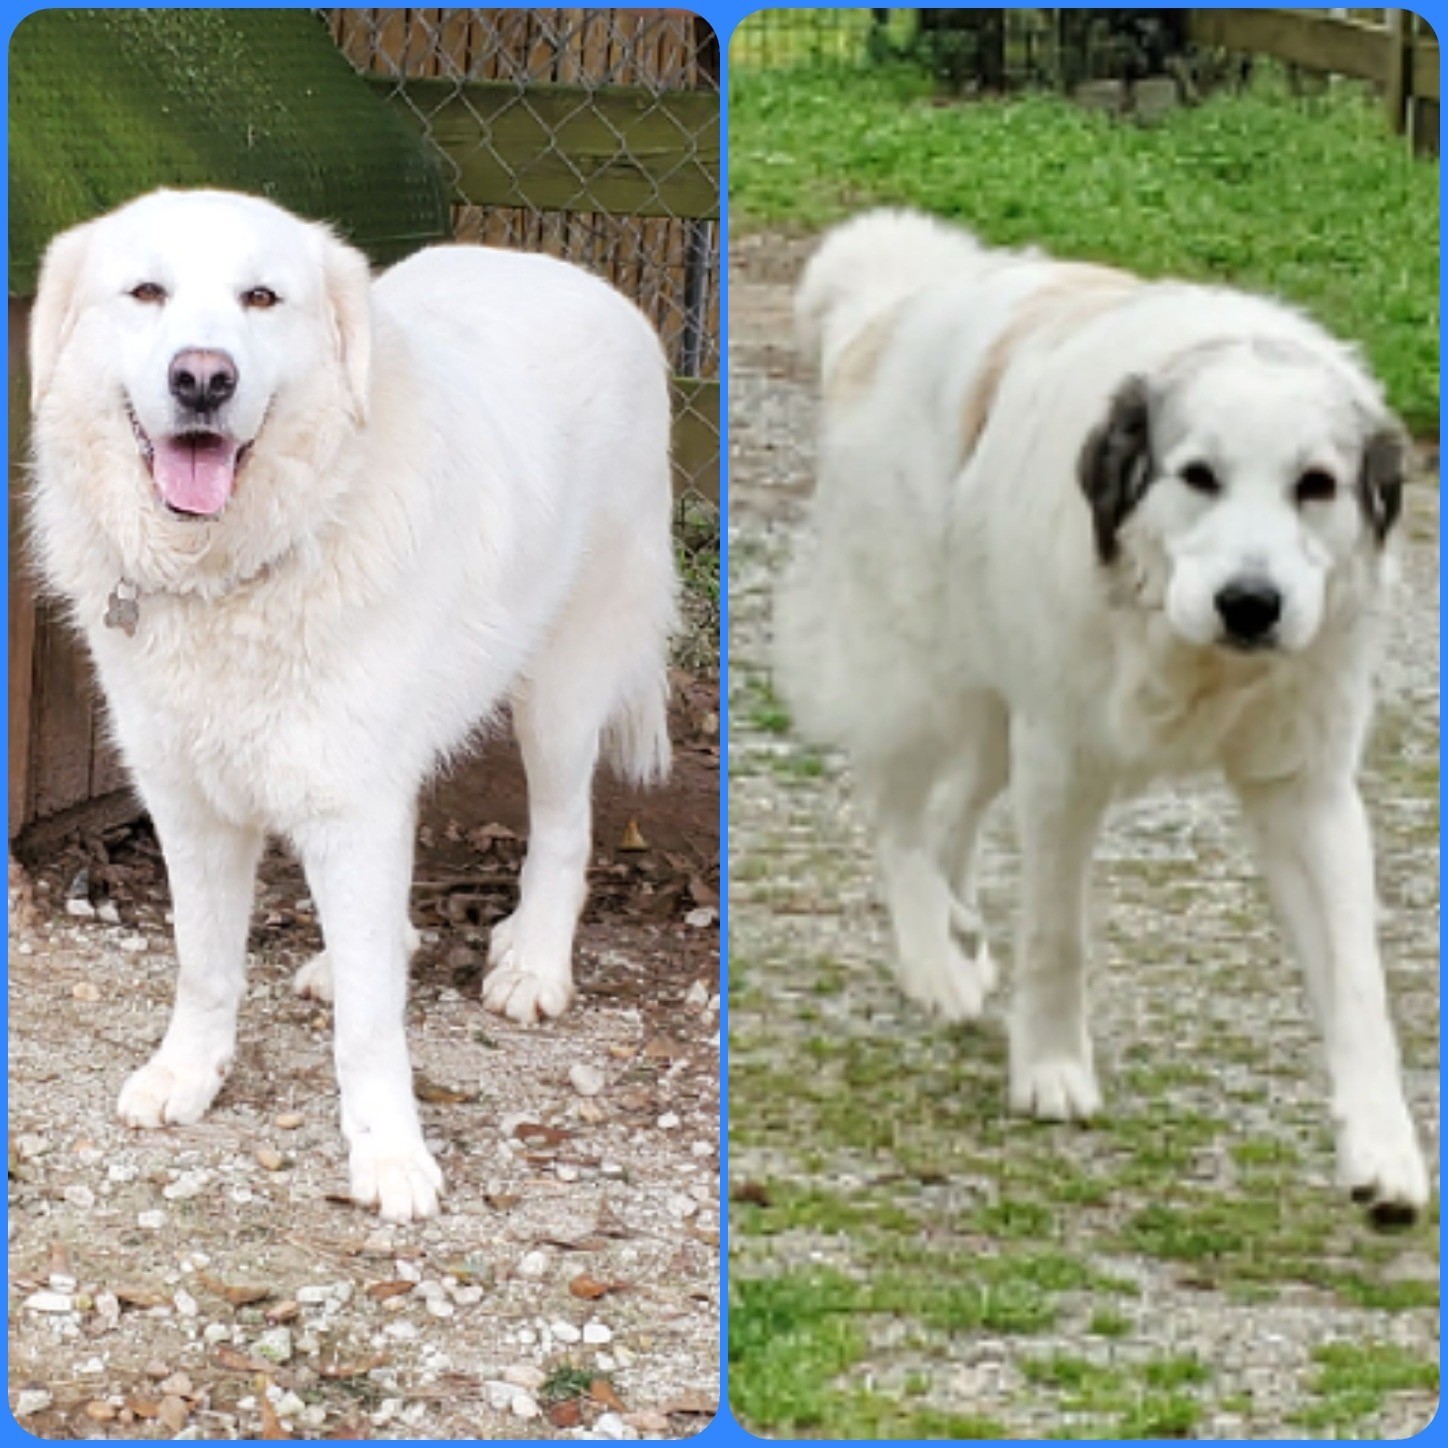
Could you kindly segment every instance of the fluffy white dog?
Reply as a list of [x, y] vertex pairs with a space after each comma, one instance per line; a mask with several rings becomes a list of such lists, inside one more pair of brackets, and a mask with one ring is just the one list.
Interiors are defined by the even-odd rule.
[[123, 1087], [118, 1111], [136, 1127], [195, 1122], [214, 1099], [232, 1059], [255, 869], [266, 835], [284, 835], [298, 852], [320, 915], [327, 951], [298, 984], [335, 998], [336, 1064], [354, 1197], [398, 1221], [435, 1212], [442, 1178], [420, 1132], [404, 1030], [415, 803], [424, 777], [505, 703], [510, 705], [529, 780], [530, 837], [517, 911], [493, 931], [485, 1003], [521, 1023], [562, 1012], [572, 997], [571, 956], [591, 842], [590, 789], [601, 739], [624, 774], [647, 781], [667, 769], [666, 640], [674, 618], [666, 370], [659, 342], [643, 315], [606, 284], [554, 259], [460, 246], [423, 251], [373, 282], [364, 259], [329, 232], [260, 199], [222, 192], [156, 192], [55, 239], [45, 258], [31, 332], [35, 456], [34, 529], [46, 577], [68, 601], [98, 666], [116, 735], [161, 838], [170, 877], [180, 971], [174, 1013], [160, 1049]]
[[1372, 843], [1354, 777], [1368, 726], [1389, 562], [1385, 552], [1400, 505], [1406, 442], [1353, 352], [1299, 314], [1264, 298], [983, 248], [966, 233], [907, 212], [865, 214], [831, 234], [807, 267], [796, 301], [803, 346], [820, 364], [825, 409], [812, 526], [781, 588], [776, 621], [780, 685], [805, 733], [846, 749], [873, 825], [905, 992], [950, 1020], [976, 1016], [995, 976], [977, 912], [975, 845], [985, 811], [1010, 778], [1024, 865], [1012, 1019], [1010, 1097], [1014, 1109], [1046, 1119], [1087, 1118], [1100, 1107], [1087, 1020], [1085, 906], [1092, 845], [1110, 801], [1156, 776], [1220, 767], [1240, 798], [1274, 901], [1302, 963], [1326, 1043], [1341, 1180], [1382, 1219], [1410, 1215], [1428, 1199], [1426, 1172], [1405, 1101], [1376, 944]]

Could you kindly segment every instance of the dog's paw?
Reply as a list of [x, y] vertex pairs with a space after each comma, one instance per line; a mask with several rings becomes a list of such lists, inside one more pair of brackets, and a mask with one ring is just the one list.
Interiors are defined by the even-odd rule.
[[1056, 1056], [1017, 1065], [1012, 1063], [1010, 1085], [1010, 1105], [1014, 1112], [1044, 1121], [1086, 1121], [1099, 1112], [1102, 1100], [1090, 1059]]
[[405, 1136], [391, 1139], [368, 1133], [350, 1151], [350, 1191], [353, 1199], [364, 1206], [377, 1208], [383, 1221], [401, 1223], [428, 1218], [437, 1213], [443, 1186], [442, 1172], [421, 1138]]
[[209, 1062], [201, 1059], [191, 1062], [157, 1056], [127, 1078], [117, 1102], [117, 1114], [123, 1123], [132, 1127], [153, 1129], [168, 1125], [190, 1125], [200, 1120], [221, 1088], [230, 1064], [229, 1057]]
[[1338, 1173], [1340, 1182], [1349, 1190], [1354, 1200], [1365, 1206], [1372, 1221], [1381, 1226], [1405, 1225], [1413, 1222], [1429, 1200], [1430, 1189], [1427, 1171], [1410, 1122], [1406, 1120], [1375, 1124], [1366, 1122], [1345, 1125], [1338, 1138]]
[[571, 977], [538, 974], [515, 962], [511, 956], [491, 970], [483, 981], [483, 1003], [485, 1008], [521, 1024], [530, 1024], [564, 1014], [574, 997]]
[[978, 914], [956, 901], [950, 902], [949, 929], [943, 936], [903, 929], [897, 916], [895, 975], [902, 993], [931, 1013], [950, 1023], [978, 1020], [987, 996], [996, 983], [996, 971]]
[[489, 942], [490, 969], [483, 982], [482, 997], [485, 1008], [521, 1024], [528, 1024], [562, 1015], [572, 1002], [574, 992], [570, 960], [565, 958], [561, 967], [541, 968], [520, 940], [516, 914], [494, 925]]
[[296, 995], [329, 1004], [334, 1000], [334, 993], [331, 966], [326, 952], [322, 951], [303, 964], [296, 972], [293, 978], [293, 989]]

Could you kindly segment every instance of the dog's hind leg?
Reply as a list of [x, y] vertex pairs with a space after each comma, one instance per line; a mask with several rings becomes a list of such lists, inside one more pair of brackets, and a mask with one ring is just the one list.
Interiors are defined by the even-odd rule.
[[893, 929], [896, 978], [904, 994], [948, 1021], [973, 1020], [980, 1015], [992, 978], [964, 948], [956, 927], [962, 912], [944, 867], [940, 822], [936, 811], [937, 761], [931, 755], [902, 753], [887, 760], [854, 761], [859, 791], [872, 820], [882, 885]]
[[1109, 772], [1077, 757], [1070, 740], [1015, 720], [1011, 732], [1011, 769], [1022, 860], [1021, 917], [1015, 961], [1015, 986], [1010, 1018], [1010, 1099], [1013, 1110], [1047, 1120], [1086, 1119], [1099, 1109], [1100, 1097], [1094, 1071], [1087, 1008], [1087, 886], [1094, 843], [1114, 789]]
[[993, 695], [981, 694], [974, 700], [947, 769], [935, 789], [930, 808], [938, 831], [940, 863], [954, 890], [950, 911], [951, 929], [960, 948], [972, 962], [986, 992], [994, 988], [997, 975], [978, 905], [978, 859], [981, 830], [990, 807], [1009, 779], [1009, 715], [1003, 703]]
[[517, 910], [494, 927], [489, 944], [490, 969], [482, 984], [485, 1007], [525, 1025], [564, 1013], [573, 998], [572, 952], [576, 927], [586, 896], [586, 870], [591, 848], [591, 788], [602, 722], [587, 706], [588, 698], [573, 696], [562, 679], [552, 671], [536, 677], [513, 698], [513, 721], [527, 776], [529, 835]]
[[245, 951], [256, 869], [264, 840], [261, 832], [237, 827], [217, 817], [205, 802], [187, 791], [164, 790], [147, 780], [143, 790], [163, 848], [171, 891], [179, 971], [173, 1013], [162, 1043], [149, 1062], [130, 1076], [119, 1095], [118, 1114], [127, 1125], [142, 1127], [195, 1123], [205, 1113], [225, 1079], [233, 1058], [238, 1011], [245, 984]]

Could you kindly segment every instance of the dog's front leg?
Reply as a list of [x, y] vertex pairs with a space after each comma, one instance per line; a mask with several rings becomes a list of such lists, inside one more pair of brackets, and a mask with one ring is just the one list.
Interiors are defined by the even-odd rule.
[[1325, 1042], [1340, 1180], [1383, 1221], [1411, 1218], [1428, 1200], [1427, 1175], [1402, 1088], [1399, 1051], [1387, 1008], [1384, 979], [1376, 939], [1376, 894], [1370, 828], [1355, 781], [1344, 775], [1299, 777], [1271, 783], [1238, 784], [1238, 791], [1273, 901], [1306, 975], [1310, 1000]]
[[405, 1027], [409, 937], [408, 911], [415, 821], [412, 800], [310, 821], [293, 834], [321, 920], [334, 997], [335, 1061], [341, 1100], [342, 1127], [349, 1145], [351, 1194], [360, 1204], [377, 1206], [386, 1221], [407, 1221], [436, 1213], [442, 1176], [424, 1142], [415, 1101]]
[[1069, 741], [1018, 720], [1011, 733], [1014, 798], [1022, 858], [1022, 901], [1010, 1022], [1010, 1101], [1013, 1110], [1047, 1120], [1087, 1119], [1099, 1109], [1100, 1096], [1095, 1077], [1088, 1020], [1086, 894], [1094, 842], [1113, 790], [1105, 772], [1078, 758]]
[[199, 796], [186, 789], [144, 779], [142, 789], [162, 846], [170, 885], [179, 971], [173, 1013], [162, 1043], [150, 1060], [127, 1079], [116, 1108], [126, 1125], [149, 1128], [198, 1122], [218, 1092], [233, 1060], [238, 1012], [245, 985], [245, 954], [256, 867], [263, 844], [262, 832], [238, 827], [220, 818]]

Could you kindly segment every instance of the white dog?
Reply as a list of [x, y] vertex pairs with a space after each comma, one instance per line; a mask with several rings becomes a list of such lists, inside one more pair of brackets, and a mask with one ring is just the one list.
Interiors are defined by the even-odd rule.
[[121, 1091], [120, 1116], [136, 1127], [195, 1122], [214, 1098], [232, 1059], [255, 868], [267, 833], [292, 841], [320, 913], [327, 954], [299, 983], [336, 999], [336, 1061], [354, 1197], [398, 1221], [433, 1213], [442, 1181], [419, 1128], [404, 1028], [415, 802], [425, 776], [507, 702], [529, 776], [530, 840], [517, 911], [493, 931], [485, 1003], [521, 1023], [562, 1012], [572, 998], [571, 955], [590, 849], [590, 786], [601, 737], [624, 774], [646, 781], [667, 769], [666, 641], [674, 615], [666, 370], [659, 342], [643, 315], [603, 282], [549, 258], [458, 246], [424, 251], [372, 283], [364, 258], [327, 231], [260, 199], [219, 192], [157, 192], [56, 238], [46, 255], [32, 325], [36, 540], [47, 579], [67, 600], [97, 662], [117, 737], [160, 835], [170, 876], [180, 970], [174, 1014], [160, 1049]]
[[1405, 441], [1354, 354], [1299, 314], [1259, 297], [982, 248], [968, 234], [906, 212], [863, 216], [833, 232], [808, 266], [797, 299], [803, 345], [820, 362], [824, 399], [819, 482], [808, 538], [781, 589], [776, 620], [780, 684], [804, 732], [846, 749], [873, 823], [905, 992], [950, 1020], [976, 1016], [995, 976], [976, 912], [975, 849], [983, 814], [1011, 777], [1025, 874], [1010, 1035], [1012, 1107], [1045, 1119], [1087, 1118], [1100, 1106], [1087, 1023], [1085, 901], [1092, 845], [1111, 799], [1158, 775], [1221, 767], [1240, 799], [1279, 913], [1304, 967], [1326, 1044], [1342, 1181], [1382, 1219], [1410, 1215], [1428, 1199], [1426, 1173], [1405, 1101], [1376, 945], [1372, 848], [1355, 776], [1368, 724], [1388, 568], [1385, 550], [1400, 504]]

